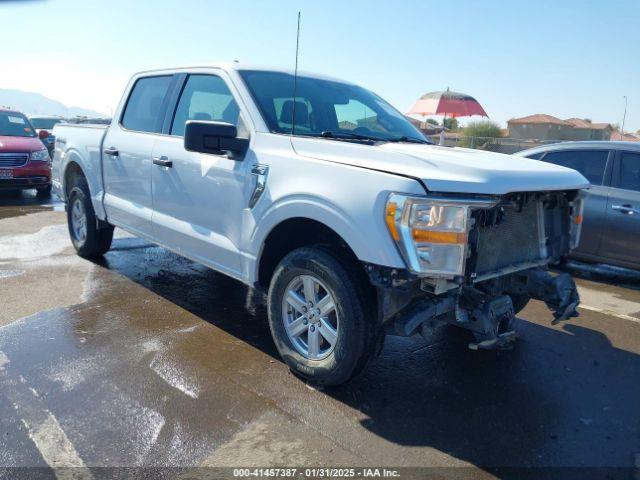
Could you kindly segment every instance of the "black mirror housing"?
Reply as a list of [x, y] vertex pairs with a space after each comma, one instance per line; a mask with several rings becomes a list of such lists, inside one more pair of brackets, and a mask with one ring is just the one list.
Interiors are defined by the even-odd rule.
[[237, 128], [232, 124], [224, 122], [210, 121], [190, 120], [186, 122], [184, 137], [184, 146], [187, 151], [220, 155], [229, 152], [237, 154], [244, 154], [248, 148], [249, 140], [245, 138], [237, 138]]

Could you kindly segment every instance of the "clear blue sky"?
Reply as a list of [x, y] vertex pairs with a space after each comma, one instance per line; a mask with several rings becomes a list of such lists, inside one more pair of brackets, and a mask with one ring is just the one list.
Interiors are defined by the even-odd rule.
[[583, 0], [505, 1], [353, 0], [293, 1], [199, 0], [38, 0], [32, 1], [0, 1], [0, 88], [18, 88], [40, 92], [66, 103], [109, 112], [117, 103], [123, 85], [131, 74], [142, 69], [238, 59], [244, 62], [294, 67], [296, 12], [302, 9], [301, 68], [351, 80], [370, 88], [405, 112], [422, 93], [449, 88], [476, 96], [492, 119], [504, 124], [508, 118], [543, 112], [564, 118], [576, 116], [599, 122], [621, 123], [626, 94], [629, 104], [625, 130], [640, 130], [640, 0], [601, 1]]

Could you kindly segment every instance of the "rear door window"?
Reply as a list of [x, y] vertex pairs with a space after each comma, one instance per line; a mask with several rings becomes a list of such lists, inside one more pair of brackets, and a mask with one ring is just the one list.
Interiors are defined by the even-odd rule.
[[571, 151], [557, 151], [549, 152], [544, 156], [543, 161], [574, 169], [581, 173], [592, 185], [602, 185], [606, 169], [609, 150], [573, 150]]
[[620, 176], [617, 187], [618, 188], [640, 192], [640, 153], [626, 152], [621, 152], [620, 161]]
[[163, 105], [173, 76], [165, 76], [147, 77], [137, 80], [129, 96], [121, 122], [123, 127], [129, 130], [142, 132], [157, 133], [161, 132], [164, 115]]

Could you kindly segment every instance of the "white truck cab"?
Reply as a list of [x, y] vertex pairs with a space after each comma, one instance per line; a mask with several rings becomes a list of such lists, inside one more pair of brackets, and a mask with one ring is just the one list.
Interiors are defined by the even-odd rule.
[[67, 204], [70, 239], [81, 256], [104, 255], [110, 248], [114, 225], [267, 292], [270, 328], [282, 357], [294, 371], [313, 382], [329, 385], [343, 383], [361, 371], [380, 346], [385, 334], [414, 335], [450, 322], [474, 333], [472, 348], [507, 348], [514, 338], [513, 319], [532, 297], [546, 301], [557, 321], [577, 314], [578, 295], [569, 275], [551, 276], [546, 269], [578, 244], [581, 218], [581, 191], [589, 183], [575, 170], [507, 155], [432, 145], [401, 113], [370, 91], [356, 85], [318, 75], [232, 64], [137, 73], [131, 80], [109, 126], [59, 124], [55, 126], [56, 144], [53, 163], [54, 188]]

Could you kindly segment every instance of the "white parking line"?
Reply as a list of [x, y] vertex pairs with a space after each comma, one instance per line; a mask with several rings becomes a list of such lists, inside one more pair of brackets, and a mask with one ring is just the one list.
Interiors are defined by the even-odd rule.
[[640, 319], [627, 315], [614, 312], [610, 310], [600, 308], [587, 305], [581, 304], [578, 308], [595, 312], [622, 319], [640, 324]]
[[9, 359], [8, 358], [4, 352], [0, 351], [0, 370], [3, 370], [5, 365], [9, 363]]
[[22, 375], [17, 379], [10, 375], [7, 367], [9, 360], [4, 352], [0, 351], [0, 359], [2, 363], [0, 370], [0, 383], [3, 387], [3, 392], [13, 405], [22, 422], [27, 429], [29, 437], [33, 442], [44, 460], [53, 470], [57, 479], [88, 480], [93, 478], [91, 472], [85, 465], [72, 443], [53, 414], [44, 406], [43, 401], [35, 389], [29, 387]]
[[29, 419], [21, 418], [22, 422], [28, 430], [29, 436], [35, 444], [43, 458], [50, 467], [53, 468], [57, 478], [62, 479], [83, 479], [92, 478], [91, 474], [82, 461], [70, 440], [68, 438], [57, 420], [50, 411], [44, 411], [45, 419], [33, 424]]

